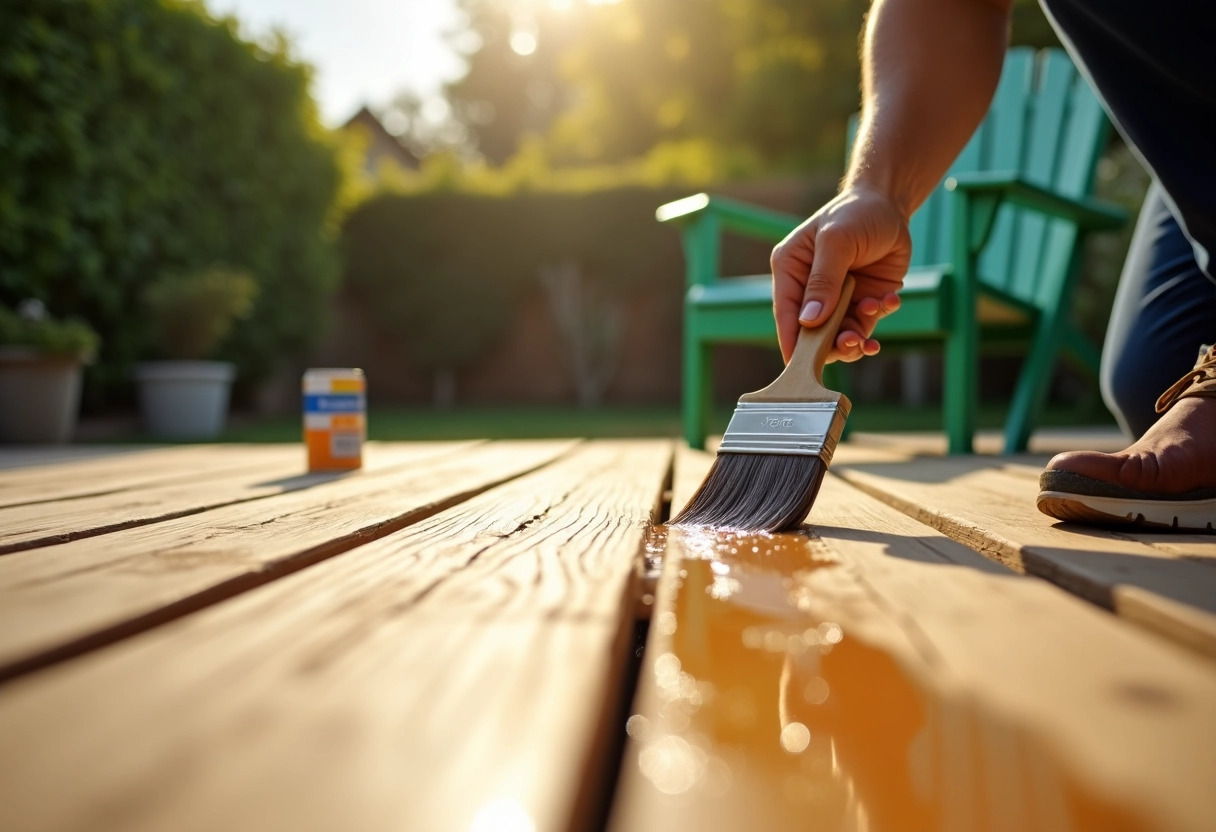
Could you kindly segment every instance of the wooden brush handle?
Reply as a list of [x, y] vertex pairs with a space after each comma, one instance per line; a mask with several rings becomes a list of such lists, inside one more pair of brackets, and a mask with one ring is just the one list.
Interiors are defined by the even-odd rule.
[[822, 380], [822, 371], [836, 338], [852, 297], [855, 281], [852, 275], [846, 275], [837, 303], [831, 316], [824, 324], [815, 328], [801, 327], [791, 359], [777, 379], [763, 389], [742, 395], [739, 401], [756, 402], [821, 401], [834, 401], [840, 397], [840, 393], [824, 388]]

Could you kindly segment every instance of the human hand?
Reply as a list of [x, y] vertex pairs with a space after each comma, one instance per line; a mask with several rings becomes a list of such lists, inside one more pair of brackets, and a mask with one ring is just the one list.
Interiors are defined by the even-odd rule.
[[875, 191], [847, 188], [802, 224], [774, 248], [771, 259], [774, 288], [774, 312], [782, 355], [789, 362], [801, 326], [815, 327], [828, 319], [835, 307], [846, 272], [854, 274], [856, 284], [849, 311], [843, 321], [828, 361], [853, 361], [878, 352], [881, 344], [869, 337], [880, 318], [900, 308], [899, 291], [911, 257], [911, 242], [906, 215], [891, 199]]

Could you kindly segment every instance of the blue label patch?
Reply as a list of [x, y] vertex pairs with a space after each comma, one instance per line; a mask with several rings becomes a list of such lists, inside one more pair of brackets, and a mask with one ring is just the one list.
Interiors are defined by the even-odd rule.
[[361, 413], [364, 408], [364, 397], [360, 394], [309, 394], [304, 396], [304, 412], [325, 414], [338, 413]]

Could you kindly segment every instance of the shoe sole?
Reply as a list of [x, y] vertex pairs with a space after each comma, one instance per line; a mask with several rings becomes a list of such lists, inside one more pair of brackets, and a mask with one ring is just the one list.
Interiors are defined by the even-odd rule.
[[1184, 501], [1130, 499], [1094, 496], [1058, 491], [1042, 491], [1035, 502], [1041, 512], [1061, 520], [1088, 523], [1141, 526], [1145, 527], [1213, 533], [1216, 529], [1216, 498]]

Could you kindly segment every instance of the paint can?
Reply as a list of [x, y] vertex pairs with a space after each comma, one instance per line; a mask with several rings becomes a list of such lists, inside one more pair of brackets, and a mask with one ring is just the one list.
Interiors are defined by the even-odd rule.
[[310, 472], [358, 469], [362, 466], [362, 454], [366, 433], [366, 386], [363, 371], [357, 368], [311, 368], [303, 374], [303, 420], [304, 438]]

